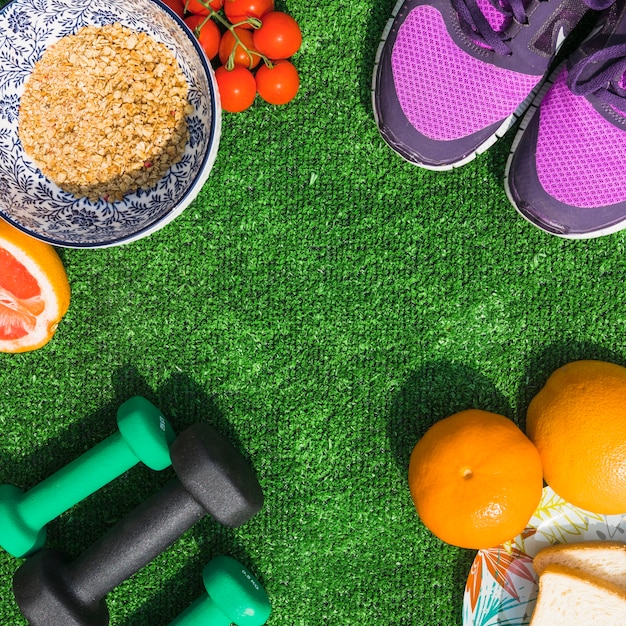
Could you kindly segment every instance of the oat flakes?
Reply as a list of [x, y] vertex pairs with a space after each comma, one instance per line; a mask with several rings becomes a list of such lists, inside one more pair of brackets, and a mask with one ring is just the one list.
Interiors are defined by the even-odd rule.
[[62, 188], [78, 197], [115, 202], [134, 190], [152, 188], [170, 167], [181, 159], [188, 139], [187, 116], [193, 111], [188, 102], [188, 85], [174, 55], [144, 32], [136, 32], [117, 23], [99, 27], [89, 26], [61, 39], [49, 48], [35, 66], [27, 82], [20, 102], [19, 137], [26, 152], [46, 176]]

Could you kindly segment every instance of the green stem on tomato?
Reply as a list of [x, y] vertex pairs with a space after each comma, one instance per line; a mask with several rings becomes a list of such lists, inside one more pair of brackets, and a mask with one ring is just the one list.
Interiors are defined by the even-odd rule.
[[201, 21], [193, 30], [194, 34], [199, 38], [201, 30], [207, 22], [211, 19], [211, 15], [207, 15], [204, 20]]
[[250, 25], [253, 29], [257, 30], [261, 28], [263, 22], [259, 18], [253, 17], [249, 17], [242, 21], [232, 25], [234, 29], [235, 28], [245, 25]]
[[[251, 25], [255, 29], [262, 27], [262, 21], [258, 18], [254, 17], [250, 17], [243, 21], [233, 25], [224, 17], [219, 12], [212, 8], [207, 0], [198, 0], [201, 5], [206, 8], [209, 12], [206, 18], [207, 20], [213, 18], [231, 32], [235, 40], [235, 44], [225, 65], [226, 69], [230, 71], [234, 68], [234, 59], [237, 46], [240, 46], [250, 59], [250, 66], [254, 63], [253, 54], [257, 55], [270, 69], [273, 68], [273, 63], [269, 58], [257, 51], [253, 53], [250, 50], [242, 41], [235, 31], [236, 28], [247, 24]], [[186, 0], [185, 5], [185, 10], [188, 11], [188, 5], [190, 0]], [[199, 30], [206, 22], [206, 20], [193, 31]]]

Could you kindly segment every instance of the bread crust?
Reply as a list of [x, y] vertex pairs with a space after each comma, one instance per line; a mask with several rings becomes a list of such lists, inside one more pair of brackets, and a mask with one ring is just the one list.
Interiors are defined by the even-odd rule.
[[[595, 561], [599, 566], [604, 560], [608, 560], [612, 563], [623, 560], [623, 585], [626, 589], [626, 543], [614, 541], [590, 541], [570, 544], [557, 544], [544, 548], [537, 553], [533, 560], [533, 568], [539, 577], [547, 566], [553, 563], [562, 564], [583, 571], [588, 571], [585, 560], [593, 556]], [[582, 559], [578, 563], [577, 559]]]

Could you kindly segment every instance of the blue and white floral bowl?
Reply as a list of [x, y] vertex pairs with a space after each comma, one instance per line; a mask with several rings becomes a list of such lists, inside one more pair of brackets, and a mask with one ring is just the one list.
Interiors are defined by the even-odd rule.
[[[212, 69], [192, 33], [172, 11], [158, 0], [12, 0], [0, 13], [0, 216], [28, 234], [56, 246], [72, 248], [96, 248], [124, 244], [147, 236], [176, 218], [194, 199], [207, 180], [217, 152], [221, 127], [221, 112], [218, 93]], [[189, 85], [189, 100], [194, 109], [188, 120], [190, 135], [182, 160], [171, 167], [155, 187], [146, 191], [140, 190], [115, 203], [91, 202], [85, 198], [79, 199], [63, 191], [43, 175], [24, 152], [18, 137], [18, 118], [20, 98], [31, 70], [49, 45], [85, 26], [99, 26], [115, 22], [146, 33], [169, 48], [177, 59]]]

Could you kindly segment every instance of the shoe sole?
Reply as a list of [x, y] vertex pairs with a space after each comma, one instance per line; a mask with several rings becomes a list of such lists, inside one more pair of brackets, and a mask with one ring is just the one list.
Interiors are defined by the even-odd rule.
[[[542, 78], [536, 86], [512, 114], [506, 118], [494, 133], [473, 152], [462, 159], [451, 164], [439, 165], [434, 165], [419, 163], [412, 161], [400, 153], [396, 151], [404, 160], [421, 168], [433, 171], [449, 171], [463, 166], [472, 161], [478, 156], [486, 151], [508, 132], [525, 113], [543, 86], [546, 78]], [[372, 109], [377, 126], [380, 130], [380, 120], [377, 114], [376, 102], [377, 76], [383, 49], [397, 15], [405, 0], [398, 0], [382, 33], [375, 57], [371, 88]]]
[[529, 106], [520, 123], [519, 128], [512, 143], [505, 167], [504, 178], [504, 186], [507, 197], [519, 215], [536, 228], [551, 235], [565, 239], [580, 240], [597, 238], [623, 230], [626, 226], [626, 220], [618, 223], [610, 227], [604, 228], [588, 233], [558, 233], [547, 230], [543, 228], [531, 220], [520, 210], [515, 201], [509, 183], [509, 176], [514, 154], [522, 138], [522, 136], [539, 107], [543, 99], [550, 88], [565, 65], [564, 61], [552, 71], [551, 70], [549, 77], [544, 80], [542, 86], [533, 102]]

